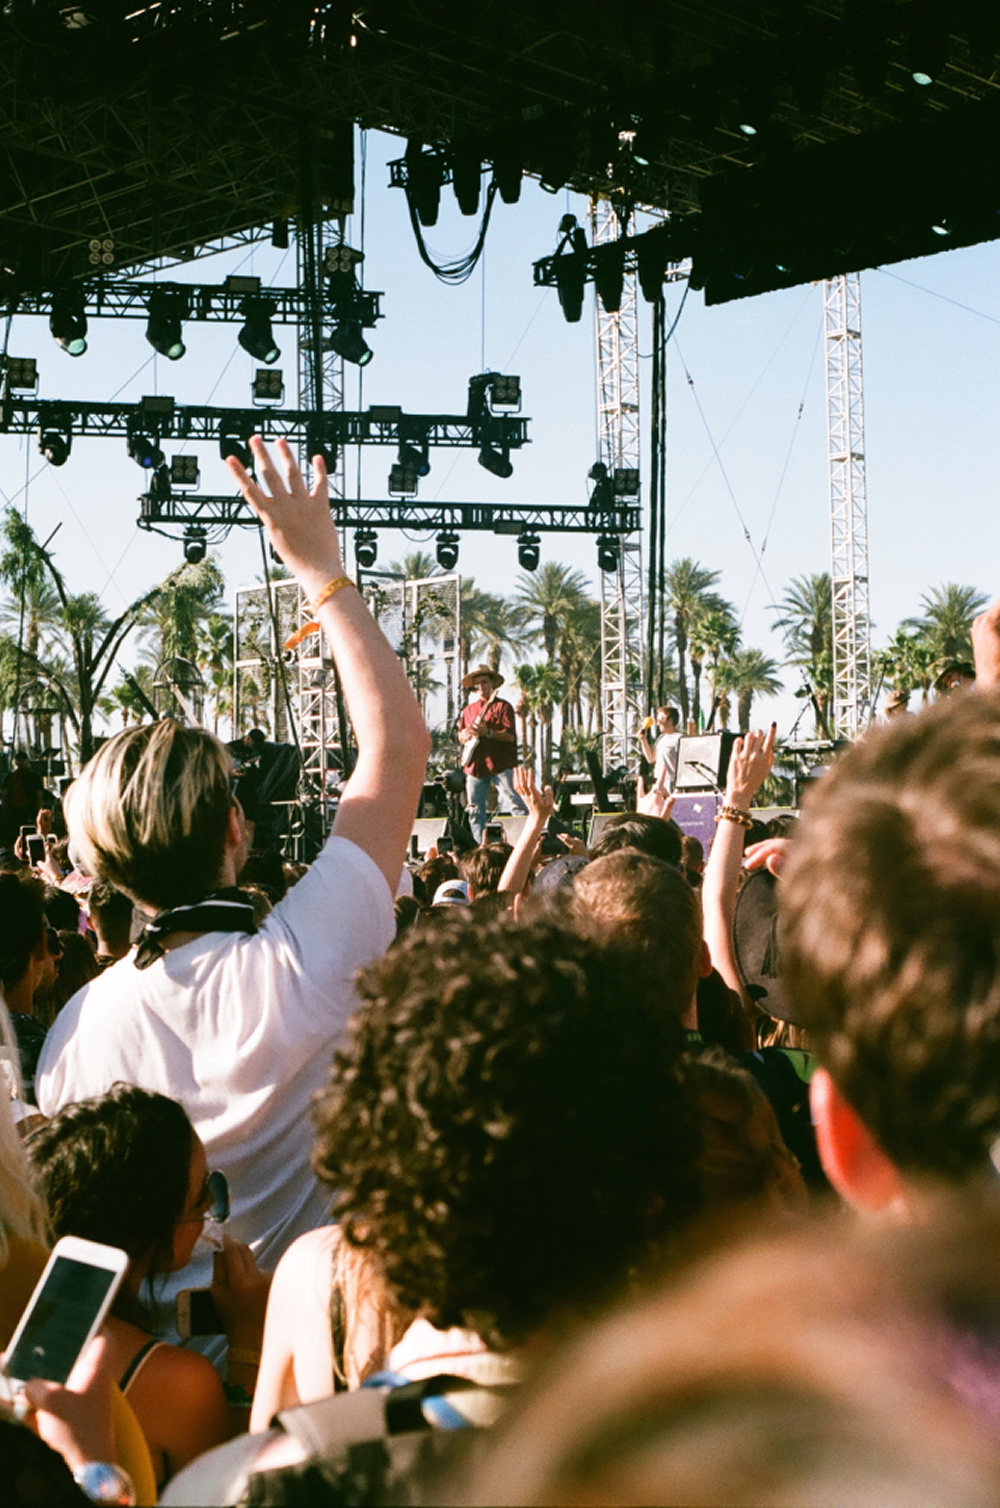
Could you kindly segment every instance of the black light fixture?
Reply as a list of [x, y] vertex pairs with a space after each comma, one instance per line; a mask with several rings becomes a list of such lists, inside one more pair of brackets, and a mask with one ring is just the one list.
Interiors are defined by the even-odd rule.
[[391, 496], [406, 497], [414, 497], [418, 490], [418, 474], [413, 468], [397, 462], [391, 466], [388, 481], [388, 491]]
[[923, 88], [930, 87], [946, 67], [949, 53], [948, 9], [928, 0], [913, 0], [907, 8], [907, 53], [910, 75], [914, 83]]
[[423, 227], [431, 227], [436, 224], [439, 210], [441, 185], [443, 180], [443, 162], [437, 154], [424, 151], [422, 140], [412, 137], [408, 142], [405, 158], [407, 172], [406, 193], [411, 212]]
[[479, 450], [478, 457], [479, 464], [492, 474], [499, 478], [506, 479], [512, 476], [514, 469], [509, 457], [509, 451], [505, 448], [496, 446], [486, 441]]
[[189, 525], [185, 530], [183, 540], [185, 563], [194, 564], [200, 563], [205, 559], [207, 548], [206, 529], [201, 525]]
[[284, 398], [284, 379], [282, 370], [261, 368], [256, 371], [252, 387], [253, 398], [255, 405], [272, 404], [280, 404]]
[[524, 166], [524, 156], [519, 123], [510, 122], [499, 135], [492, 150], [493, 174], [502, 202], [515, 205], [519, 200]]
[[378, 551], [378, 543], [377, 534], [374, 530], [366, 529], [359, 529], [355, 535], [355, 558], [359, 567], [363, 569], [369, 569], [374, 566]]
[[186, 349], [182, 336], [182, 319], [186, 311], [186, 299], [174, 293], [156, 291], [151, 295], [148, 306], [148, 319], [146, 329], [146, 338], [156, 351], [171, 360], [177, 360], [184, 356]]
[[71, 437], [70, 432], [47, 428], [44, 421], [39, 430], [39, 448], [42, 454], [51, 465], [58, 467], [64, 465], [71, 451]]
[[559, 226], [560, 241], [553, 258], [553, 267], [559, 300], [565, 319], [569, 322], [579, 322], [582, 316], [584, 293], [586, 283], [588, 247], [585, 232], [579, 227], [575, 215], [568, 214], [563, 216]]
[[482, 168], [480, 149], [477, 143], [466, 140], [455, 144], [451, 149], [450, 158], [453, 188], [461, 213], [467, 216], [475, 215], [479, 208]]
[[198, 486], [200, 479], [198, 456], [190, 454], [177, 454], [171, 457], [170, 468], [170, 479], [173, 485], [182, 486]]
[[328, 336], [329, 348], [346, 360], [363, 367], [373, 359], [373, 353], [364, 338], [360, 322], [355, 319], [348, 319], [337, 325]]
[[136, 430], [129, 433], [128, 438], [128, 454], [136, 463], [145, 469], [151, 470], [164, 464], [165, 456], [154, 438], [150, 437], [141, 431]]
[[268, 365], [277, 361], [281, 353], [274, 340], [271, 321], [275, 311], [273, 302], [267, 299], [250, 296], [241, 301], [240, 311], [244, 318], [244, 323], [238, 334], [238, 343], [252, 356]]
[[521, 406], [521, 381], [519, 376], [492, 373], [487, 388], [491, 410], [519, 410]]
[[241, 439], [230, 435], [222, 435], [219, 440], [219, 455], [224, 462], [231, 456], [235, 457], [249, 472], [253, 466], [253, 458], [251, 450]]
[[65, 289], [56, 292], [53, 298], [49, 322], [50, 331], [56, 342], [71, 356], [78, 357], [87, 351], [87, 324], [84, 292], [79, 289]]
[[616, 313], [620, 310], [623, 296], [625, 264], [625, 241], [620, 236], [617, 240], [595, 249], [594, 256], [594, 280], [598, 296], [607, 313]]
[[615, 468], [613, 475], [613, 489], [615, 497], [636, 497], [639, 492], [640, 475], [638, 469], [632, 468]]
[[6, 380], [6, 385], [9, 390], [34, 390], [38, 383], [37, 361], [33, 358], [24, 358], [8, 357], [3, 369]]
[[597, 544], [597, 552], [598, 566], [601, 571], [607, 573], [617, 572], [619, 566], [621, 550], [619, 537], [615, 535], [603, 534], [598, 537]]
[[518, 562], [520, 567], [527, 571], [532, 572], [537, 569], [540, 558], [540, 539], [538, 535], [524, 530], [518, 537]]
[[315, 418], [307, 424], [306, 435], [306, 455], [310, 463], [316, 455], [321, 456], [326, 466], [328, 473], [332, 474], [337, 468], [339, 457], [337, 441], [330, 438], [327, 427], [322, 418]]
[[457, 533], [444, 531], [437, 536], [436, 549], [436, 557], [438, 565], [445, 571], [452, 571], [457, 564], [459, 553], [459, 537]]
[[400, 465], [413, 471], [417, 477], [425, 477], [429, 474], [431, 469], [428, 451], [426, 445], [418, 445], [408, 442], [400, 443], [398, 454], [398, 461]]

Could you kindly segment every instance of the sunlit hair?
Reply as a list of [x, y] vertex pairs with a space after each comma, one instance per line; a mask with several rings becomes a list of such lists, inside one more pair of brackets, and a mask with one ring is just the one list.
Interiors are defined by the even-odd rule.
[[219, 883], [225, 848], [227, 820], [232, 801], [230, 756], [220, 741], [204, 730], [187, 728], [170, 718], [122, 731], [103, 746], [66, 793], [64, 807], [74, 850], [85, 872], [108, 881], [137, 901], [162, 908], [197, 900]]

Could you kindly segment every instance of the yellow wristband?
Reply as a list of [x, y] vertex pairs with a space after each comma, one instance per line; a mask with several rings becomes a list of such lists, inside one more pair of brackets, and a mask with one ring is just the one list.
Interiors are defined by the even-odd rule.
[[323, 588], [310, 605], [312, 612], [318, 612], [319, 608], [333, 596], [342, 589], [353, 584], [351, 579], [345, 574], [333, 579]]

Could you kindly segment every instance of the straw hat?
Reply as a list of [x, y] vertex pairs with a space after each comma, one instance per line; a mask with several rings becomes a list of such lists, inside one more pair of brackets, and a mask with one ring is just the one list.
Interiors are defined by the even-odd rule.
[[472, 669], [465, 677], [462, 682], [462, 688], [467, 690], [472, 688], [475, 682], [481, 677], [489, 676], [497, 688], [504, 683], [504, 677], [498, 670], [494, 670], [490, 666], [481, 664]]

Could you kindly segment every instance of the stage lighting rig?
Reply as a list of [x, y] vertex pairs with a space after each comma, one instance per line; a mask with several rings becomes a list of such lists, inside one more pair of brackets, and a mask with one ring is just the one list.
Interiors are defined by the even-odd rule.
[[585, 232], [579, 226], [575, 215], [565, 214], [561, 220], [559, 229], [560, 239], [552, 259], [553, 268], [559, 300], [564, 316], [568, 322], [579, 322], [582, 316], [583, 301], [588, 269], [588, 247]]
[[377, 558], [378, 548], [378, 537], [374, 530], [359, 529], [355, 535], [355, 558], [358, 565], [361, 569], [371, 569], [374, 565]]
[[185, 563], [196, 564], [200, 563], [205, 559], [207, 548], [207, 532], [203, 526], [191, 525], [184, 532], [183, 543]]
[[190, 454], [177, 454], [171, 457], [170, 468], [170, 479], [173, 486], [198, 486], [200, 482], [200, 470], [197, 456]]
[[62, 289], [53, 295], [49, 326], [53, 339], [70, 355], [77, 358], [87, 351], [87, 320], [85, 310], [85, 295], [81, 289]]
[[42, 420], [39, 427], [39, 448], [42, 454], [51, 465], [57, 467], [63, 466], [68, 458], [72, 447], [72, 437], [68, 423], [56, 413], [50, 411]]
[[398, 462], [391, 466], [387, 487], [390, 496], [405, 497], [414, 497], [418, 490], [418, 474], [414, 468]]
[[164, 464], [165, 457], [156, 440], [138, 429], [131, 429], [128, 436], [128, 455], [141, 467], [150, 471]]
[[598, 537], [597, 544], [597, 554], [598, 566], [601, 571], [607, 573], [612, 573], [618, 571], [621, 555], [621, 543], [618, 535], [603, 534]]
[[437, 536], [436, 547], [436, 557], [438, 565], [445, 571], [452, 571], [457, 564], [459, 556], [459, 537], [457, 533], [450, 531], [443, 531]]
[[489, 443], [484, 443], [478, 453], [478, 462], [487, 471], [501, 479], [509, 479], [513, 473], [513, 465], [509, 457], [509, 452], [504, 448], [499, 448]]
[[271, 321], [276, 309], [272, 300], [251, 295], [244, 299], [239, 309], [244, 318], [244, 323], [238, 334], [238, 344], [252, 356], [268, 365], [277, 361], [281, 353], [274, 339]]
[[360, 323], [355, 320], [347, 320], [337, 325], [327, 337], [327, 343], [330, 349], [347, 361], [362, 367], [368, 364], [373, 358], [373, 353], [363, 336]]
[[33, 358], [25, 358], [7, 357], [3, 367], [6, 391], [36, 391], [38, 383], [37, 361]]
[[540, 538], [538, 534], [526, 531], [518, 536], [518, 561], [520, 568], [533, 573], [537, 568], [540, 560]]
[[145, 333], [147, 341], [159, 353], [173, 361], [184, 357], [186, 349], [182, 336], [182, 323], [188, 312], [188, 301], [185, 293], [175, 290], [155, 290], [148, 300], [148, 319]]
[[253, 467], [253, 455], [247, 444], [241, 439], [232, 435], [226, 434], [219, 437], [219, 450], [220, 458], [224, 461], [233, 455], [249, 472]]
[[283, 403], [285, 392], [283, 372], [277, 369], [262, 369], [256, 371], [252, 388], [253, 399], [255, 406], [279, 405]]

